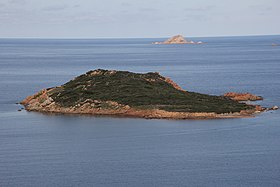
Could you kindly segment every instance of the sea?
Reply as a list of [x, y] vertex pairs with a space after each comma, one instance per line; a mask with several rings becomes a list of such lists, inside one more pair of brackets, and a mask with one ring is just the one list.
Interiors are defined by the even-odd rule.
[[86, 116], [50, 115], [24, 111], [18, 103], [26, 97], [42, 89], [61, 85], [79, 75], [95, 69], [123, 70], [142, 73], [157, 72], [173, 80], [186, 90], [214, 95], [221, 95], [227, 92], [248, 92], [265, 97], [264, 100], [256, 103], [266, 107], [280, 106], [280, 46], [272, 45], [272, 43], [280, 44], [280, 36], [243, 36], [239, 37], [215, 37], [189, 38], [195, 41], [204, 41], [202, 45], [151, 45], [155, 41], [161, 41], [165, 38], [107, 39], [0, 39], [0, 187], [48, 187], [91, 186], [98, 187], [179, 186], [241, 186], [264, 187], [280, 186], [280, 111], [269, 111], [251, 118], [206, 120], [170, 120], [127, 118], [104, 116]]

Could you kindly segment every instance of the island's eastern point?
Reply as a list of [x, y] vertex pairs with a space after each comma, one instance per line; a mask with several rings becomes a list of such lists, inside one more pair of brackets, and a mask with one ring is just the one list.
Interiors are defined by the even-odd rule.
[[[120, 71], [97, 69], [99, 70], [90, 71], [60, 86], [41, 90], [37, 93], [24, 99], [21, 103], [27, 111], [33, 111], [51, 113], [74, 114], [108, 115], [132, 117], [150, 118], [181, 119], [200, 119], [223, 118], [231, 118], [250, 117], [267, 109], [257, 105], [253, 105], [238, 101], [235, 96], [240, 96], [240, 94], [229, 93], [224, 96], [216, 96], [192, 92], [184, 90], [170, 79], [160, 75], [159, 73], [134, 73], [126, 71]], [[260, 99], [260, 97], [254, 97], [254, 99]], [[247, 93], [247, 99], [250, 100]], [[242, 96], [242, 101], [245, 99]]]

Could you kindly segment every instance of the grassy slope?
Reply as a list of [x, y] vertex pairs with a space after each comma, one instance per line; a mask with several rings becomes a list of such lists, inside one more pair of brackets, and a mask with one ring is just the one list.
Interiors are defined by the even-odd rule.
[[[252, 107], [220, 96], [213, 96], [191, 92], [186, 92], [175, 89], [176, 88], [161, 79], [165, 79], [157, 73], [138, 74], [129, 72], [118, 71], [114, 74], [110, 74], [105, 70], [99, 70], [104, 73], [100, 75], [90, 75], [92, 71], [82, 75], [71, 81], [55, 89], [50, 95], [56, 102], [63, 106], [72, 106], [87, 99], [107, 101], [107, 100], [114, 101], [134, 107], [145, 108], [157, 108], [169, 111], [192, 112], [214, 112], [218, 113], [237, 112], [245, 109], [249, 109]], [[156, 81], [148, 81], [145, 79], [153, 79]]]

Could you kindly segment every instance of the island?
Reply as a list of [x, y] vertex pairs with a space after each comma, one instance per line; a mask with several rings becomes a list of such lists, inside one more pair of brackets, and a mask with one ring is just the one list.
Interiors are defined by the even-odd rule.
[[161, 42], [153, 42], [153, 44], [201, 44], [204, 42], [198, 41], [200, 42], [188, 41], [181, 35], [177, 35], [175, 36], [174, 36], [165, 41]]
[[226, 96], [216, 96], [186, 91], [170, 79], [161, 75], [157, 72], [143, 73], [136, 73], [125, 71], [121, 71], [97, 69], [81, 75], [60, 86], [44, 89], [33, 95], [28, 97], [21, 102], [27, 111], [33, 111], [50, 113], [73, 114], [108, 115], [131, 117], [167, 119], [201, 119], [224, 118], [231, 118], [250, 117], [265, 110], [262, 106], [243, 103]]

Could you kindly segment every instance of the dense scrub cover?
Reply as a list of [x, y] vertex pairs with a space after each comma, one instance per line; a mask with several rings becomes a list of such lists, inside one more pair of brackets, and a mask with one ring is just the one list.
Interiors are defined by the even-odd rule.
[[103, 101], [114, 101], [132, 107], [144, 109], [160, 109], [168, 111], [185, 112], [213, 112], [220, 113], [239, 112], [243, 110], [254, 108], [253, 107], [230, 99], [222, 96], [216, 96], [184, 91], [179, 89], [162, 76], [157, 73], [149, 73], [143, 74], [124, 71], [113, 71], [98, 69], [100, 70], [90, 71], [72, 80], [61, 86], [51, 90], [49, 94], [52, 99], [58, 104], [65, 107], [69, 107], [86, 101], [87, 99]]

